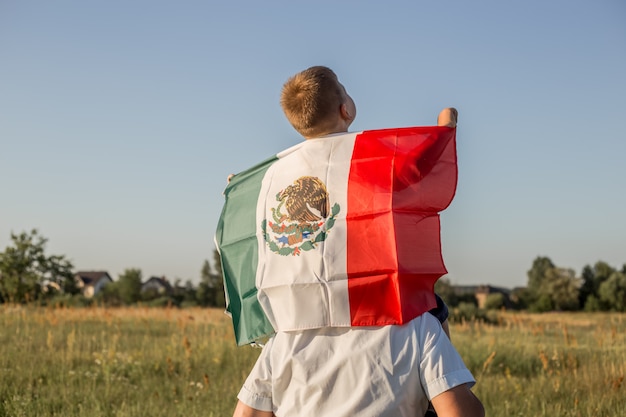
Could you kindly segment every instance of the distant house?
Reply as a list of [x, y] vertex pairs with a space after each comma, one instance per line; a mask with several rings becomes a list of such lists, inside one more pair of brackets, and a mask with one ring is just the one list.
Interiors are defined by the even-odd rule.
[[474, 300], [478, 308], [485, 308], [487, 301], [487, 297], [491, 294], [498, 293], [504, 295], [504, 306], [509, 309], [512, 305], [511, 300], [511, 290], [506, 288], [496, 287], [489, 285], [467, 285], [465, 286], [457, 285], [451, 287], [452, 288], [456, 296], [463, 300], [463, 299], [467, 300], [470, 299]]
[[471, 296], [475, 295], [480, 286], [474, 285], [456, 285], [452, 286], [454, 293], [457, 297]]
[[86, 298], [91, 298], [97, 294], [103, 287], [109, 283], [113, 282], [113, 280], [107, 271], [79, 271], [74, 276], [77, 286]]
[[499, 287], [495, 287], [488, 285], [481, 285], [476, 288], [475, 295], [478, 307], [481, 308], [485, 308], [487, 300], [487, 297], [491, 294], [496, 294], [498, 293], [504, 295], [504, 307], [510, 307], [511, 305], [510, 298], [511, 290], [504, 288]]
[[141, 293], [149, 293], [155, 295], [171, 295], [173, 292], [173, 287], [169, 282], [166, 277], [152, 277], [142, 284], [141, 289]]

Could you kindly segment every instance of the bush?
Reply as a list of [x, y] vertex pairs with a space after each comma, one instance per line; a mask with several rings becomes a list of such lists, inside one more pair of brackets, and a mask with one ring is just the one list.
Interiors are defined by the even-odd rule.
[[180, 307], [183, 308], [194, 308], [199, 306], [197, 302], [194, 300], [185, 300], [180, 303]]
[[537, 300], [537, 301], [532, 304], [529, 309], [532, 312], [546, 312], [554, 310], [554, 306], [551, 298], [549, 294], [543, 293]]
[[459, 319], [466, 320], [471, 320], [475, 319], [478, 315], [479, 310], [477, 306], [471, 303], [465, 302], [461, 302], [454, 310], [454, 316]]
[[602, 307], [600, 302], [596, 296], [592, 294], [588, 296], [586, 302], [585, 300], [584, 310], [588, 312], [592, 312], [601, 311]]
[[500, 293], [491, 293], [493, 294], [488, 294], [486, 300], [485, 305], [485, 309], [490, 310], [497, 310], [502, 308], [505, 304], [505, 299], [504, 294]]
[[62, 307], [86, 307], [92, 305], [92, 300], [85, 297], [81, 294], [74, 295], [68, 294], [57, 294], [45, 300], [44, 305], [57, 308]]
[[172, 299], [168, 296], [163, 296], [156, 298], [146, 302], [143, 304], [149, 307], [163, 307], [176, 306]]
[[498, 323], [497, 312], [495, 311], [487, 311], [483, 309], [479, 309], [475, 304], [468, 302], [462, 302], [456, 307], [450, 310], [449, 320], [452, 322], [476, 321], [486, 323], [494, 324]]

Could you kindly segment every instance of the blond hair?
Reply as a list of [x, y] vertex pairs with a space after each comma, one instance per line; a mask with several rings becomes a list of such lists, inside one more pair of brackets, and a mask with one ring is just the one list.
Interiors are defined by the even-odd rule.
[[329, 133], [336, 121], [336, 116], [345, 99], [345, 91], [339, 82], [335, 73], [329, 68], [322, 66], [313, 66], [289, 78], [283, 86], [280, 103], [287, 118], [294, 128], [301, 134], [306, 137], [320, 136]]

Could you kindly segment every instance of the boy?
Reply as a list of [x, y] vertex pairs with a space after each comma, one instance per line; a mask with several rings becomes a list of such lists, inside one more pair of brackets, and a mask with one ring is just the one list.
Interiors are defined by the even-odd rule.
[[[469, 389], [475, 382], [437, 320], [431, 314], [423, 314], [404, 325], [393, 325], [374, 327], [329, 327], [296, 331], [277, 332], [267, 343], [238, 396], [239, 400], [234, 413], [235, 417], [302, 416], [400, 416], [413, 417], [425, 415], [429, 399], [440, 417], [470, 416], [484, 417], [482, 404]], [[290, 123], [308, 140], [346, 132], [356, 116], [356, 105], [331, 69], [324, 67], [311, 67], [288, 80], [283, 87], [281, 105]], [[457, 111], [449, 107], [441, 112], [438, 119], [438, 126], [456, 127]]]

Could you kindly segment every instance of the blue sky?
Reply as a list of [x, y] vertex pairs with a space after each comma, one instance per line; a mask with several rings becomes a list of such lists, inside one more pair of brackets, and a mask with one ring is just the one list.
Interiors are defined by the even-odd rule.
[[626, 261], [626, 123], [626, 5], [620, 0], [580, 1], [321, 1], [108, 1], [104, 2], [3, 0], [0, 4], [0, 250], [9, 244], [10, 233], [36, 228], [49, 239], [48, 253], [66, 255], [79, 270], [106, 269], [115, 277], [126, 268], [141, 268], [145, 278], [154, 275], [197, 281], [203, 261], [212, 257], [214, 235], [227, 174], [239, 171], [301, 140], [287, 123], [278, 104], [281, 85], [291, 74], [315, 64], [333, 68], [357, 104], [358, 114], [352, 130], [433, 124], [440, 109], [451, 105], [459, 109], [458, 148], [460, 173], [457, 196], [442, 216], [443, 250], [451, 281], [458, 284], [490, 284], [509, 287], [526, 285], [526, 273], [536, 256], [549, 256], [557, 265], [577, 270], [600, 259], [620, 268]]

